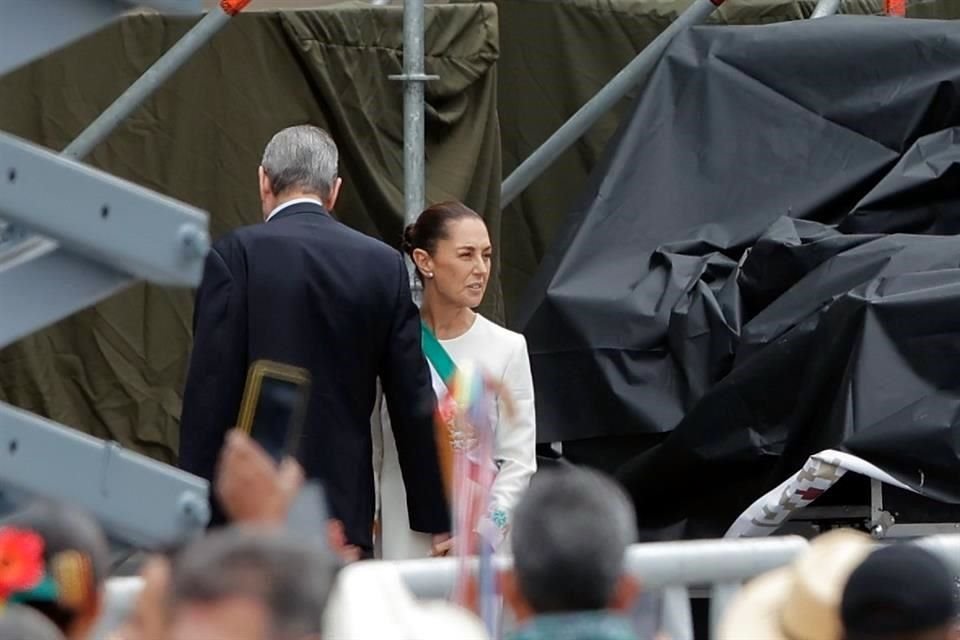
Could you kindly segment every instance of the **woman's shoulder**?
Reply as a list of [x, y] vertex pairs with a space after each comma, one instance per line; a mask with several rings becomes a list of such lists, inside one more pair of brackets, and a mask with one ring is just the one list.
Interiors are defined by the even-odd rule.
[[485, 340], [495, 340], [499, 343], [514, 349], [526, 349], [526, 342], [525, 337], [521, 333], [510, 330], [478, 313], [476, 321]]

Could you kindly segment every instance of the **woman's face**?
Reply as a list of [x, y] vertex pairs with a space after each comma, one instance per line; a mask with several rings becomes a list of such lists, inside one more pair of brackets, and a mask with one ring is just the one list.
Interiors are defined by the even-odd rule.
[[422, 272], [433, 273], [433, 277], [428, 279], [433, 285], [440, 296], [453, 305], [464, 307], [475, 308], [481, 303], [489, 278], [492, 248], [485, 223], [480, 218], [468, 217], [449, 222], [446, 229], [447, 237], [438, 241], [434, 252], [424, 262]]

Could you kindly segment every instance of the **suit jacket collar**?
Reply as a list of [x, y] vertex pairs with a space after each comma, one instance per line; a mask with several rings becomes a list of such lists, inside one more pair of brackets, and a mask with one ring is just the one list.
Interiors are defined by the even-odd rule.
[[330, 217], [329, 212], [320, 203], [313, 201], [304, 201], [302, 202], [296, 202], [284, 207], [275, 213], [267, 222], [267, 223], [301, 214], [307, 214], [322, 215]]

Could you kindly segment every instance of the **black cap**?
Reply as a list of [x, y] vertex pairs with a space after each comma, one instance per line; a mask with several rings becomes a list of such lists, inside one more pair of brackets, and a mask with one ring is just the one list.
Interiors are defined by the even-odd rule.
[[950, 622], [957, 613], [957, 605], [954, 594], [955, 587], [952, 574], [940, 559], [917, 545], [900, 543], [884, 547], [870, 554], [850, 576], [843, 593], [841, 608], [842, 621], [848, 638], [882, 637], [891, 634], [920, 631], [937, 628]]

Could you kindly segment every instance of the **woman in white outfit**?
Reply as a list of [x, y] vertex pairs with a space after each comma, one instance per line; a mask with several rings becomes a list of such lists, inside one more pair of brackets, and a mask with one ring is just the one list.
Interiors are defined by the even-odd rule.
[[[473, 311], [481, 302], [488, 282], [492, 249], [486, 225], [479, 215], [461, 203], [447, 202], [429, 207], [404, 233], [404, 249], [412, 258], [424, 287], [421, 311], [425, 341], [432, 335], [455, 364], [469, 361], [483, 370], [509, 394], [512, 411], [507, 410], [506, 399], [498, 397], [492, 420], [495, 436], [493, 463], [497, 469], [491, 492], [491, 505], [481, 529], [495, 532], [493, 545], [502, 549], [507, 538], [513, 508], [523, 493], [536, 469], [535, 441], [536, 435], [533, 384], [525, 339], [522, 335], [505, 329]], [[374, 466], [380, 468], [380, 529], [378, 537], [378, 555], [386, 560], [423, 557], [450, 549], [450, 543], [434, 548], [429, 534], [410, 531], [407, 514], [406, 497], [386, 408], [380, 406], [379, 423], [373, 426], [382, 443], [382, 460]], [[447, 388], [433, 362], [428, 356], [435, 391], [440, 398]]]

